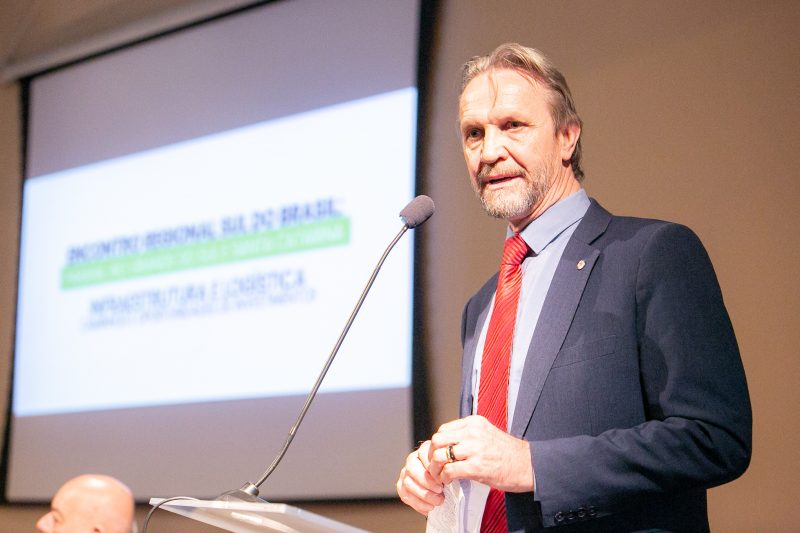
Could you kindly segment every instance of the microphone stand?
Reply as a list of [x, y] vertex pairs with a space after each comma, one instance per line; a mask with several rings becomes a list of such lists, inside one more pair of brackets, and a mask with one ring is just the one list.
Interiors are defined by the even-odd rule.
[[271, 464], [255, 484], [246, 482], [241, 488], [225, 492], [215, 499], [219, 501], [238, 501], [268, 503], [259, 496], [259, 488], [273, 472], [286, 453], [318, 390], [364, 301], [376, 278], [379, 271], [392, 249], [409, 228], [409, 224], [406, 222], [385, 250], [361, 294], [321, 372], [310, 392], [301, 410], [297, 419], [289, 432], [282, 448]]

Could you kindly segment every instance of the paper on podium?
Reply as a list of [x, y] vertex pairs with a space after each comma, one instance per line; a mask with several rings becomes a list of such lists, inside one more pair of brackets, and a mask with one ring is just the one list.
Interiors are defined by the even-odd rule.
[[[161, 505], [161, 508], [180, 515], [236, 533], [264, 533], [269, 532], [292, 533], [369, 533], [364, 530], [352, 527], [330, 519], [285, 504], [229, 501], [184, 499], [186, 500], [173, 500]], [[149, 503], [154, 506], [162, 502], [162, 498], [152, 498]]]

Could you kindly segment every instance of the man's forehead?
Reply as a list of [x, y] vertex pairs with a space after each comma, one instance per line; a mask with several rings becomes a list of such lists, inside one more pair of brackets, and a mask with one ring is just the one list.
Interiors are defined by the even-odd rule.
[[498, 107], [519, 105], [521, 99], [529, 97], [533, 91], [546, 97], [546, 89], [535, 79], [521, 72], [511, 69], [492, 69], [473, 78], [464, 89], [459, 100], [459, 115], [461, 119], [475, 112], [481, 112]]

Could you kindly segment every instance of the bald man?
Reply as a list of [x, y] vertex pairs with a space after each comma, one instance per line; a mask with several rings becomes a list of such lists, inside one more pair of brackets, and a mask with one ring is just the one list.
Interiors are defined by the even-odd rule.
[[109, 476], [88, 474], [76, 477], [68, 481], [57, 491], [51, 503], [51, 510], [38, 520], [37, 529], [44, 533], [130, 533], [134, 530], [134, 501], [130, 490], [121, 482]]

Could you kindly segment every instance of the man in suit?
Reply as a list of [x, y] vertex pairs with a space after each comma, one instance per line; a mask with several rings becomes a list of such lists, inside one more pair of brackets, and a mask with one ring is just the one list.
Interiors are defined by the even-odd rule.
[[113, 477], [103, 475], [85, 474], [71, 479], [62, 485], [53, 497], [50, 511], [40, 518], [36, 525], [39, 531], [45, 533], [130, 533], [136, 531], [134, 516], [134, 500], [129, 488]]
[[[751, 450], [751, 413], [746, 383], [736, 341], [710, 260], [696, 236], [686, 227], [660, 221], [613, 216], [587, 196], [581, 185], [581, 124], [564, 77], [539, 51], [508, 43], [486, 56], [474, 58], [464, 66], [459, 116], [462, 145], [472, 184], [487, 213], [508, 221], [508, 234], [501, 269], [467, 302], [462, 321], [463, 364], [461, 418], [444, 424], [408, 458], [396, 484], [403, 502], [425, 515], [444, 501], [443, 486], [455, 481], [467, 490], [461, 511], [482, 512], [481, 531], [532, 531], [559, 526], [565, 531], [708, 530], [705, 489], [735, 479], [748, 467]], [[488, 497], [480, 495], [477, 483], [490, 486]]]

